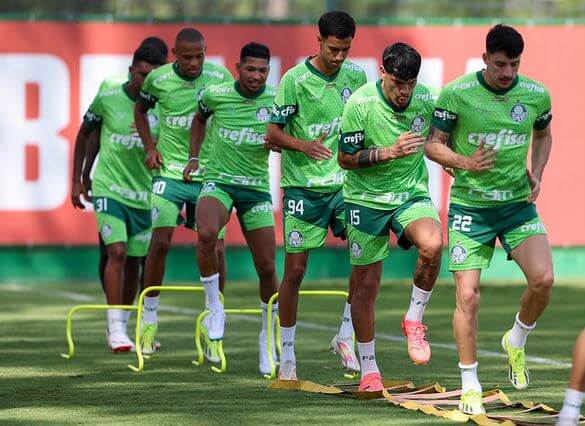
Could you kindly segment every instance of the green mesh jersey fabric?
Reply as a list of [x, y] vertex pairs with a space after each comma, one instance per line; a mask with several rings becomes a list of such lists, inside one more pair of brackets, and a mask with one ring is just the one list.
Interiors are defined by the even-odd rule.
[[248, 97], [240, 89], [238, 82], [228, 82], [205, 90], [199, 104], [199, 113], [205, 117], [213, 116], [212, 124], [207, 128], [206, 143], [211, 151], [211, 156], [205, 170], [205, 179], [227, 184], [248, 186], [258, 190], [269, 191], [268, 159], [269, 151], [264, 148], [264, 140], [276, 92], [274, 88], [266, 86], [254, 96]]
[[308, 57], [304, 62], [288, 70], [282, 78], [276, 96], [271, 119], [271, 123], [282, 125], [287, 134], [304, 141], [311, 141], [325, 134], [327, 135], [323, 143], [334, 153], [330, 159], [317, 161], [309, 158], [301, 152], [283, 151], [281, 159], [281, 187], [302, 187], [323, 192], [332, 192], [341, 188], [344, 174], [337, 162], [337, 143], [343, 109], [351, 94], [367, 82], [364, 70], [347, 59], [336, 74], [329, 77], [324, 75], [312, 66]]
[[455, 152], [465, 156], [473, 155], [481, 141], [497, 150], [495, 166], [488, 171], [477, 173], [461, 170], [455, 170], [455, 179], [451, 189], [451, 202], [465, 206], [486, 207], [496, 204], [526, 201], [531, 191], [526, 172], [527, 157], [533, 129], [542, 130], [548, 126], [552, 118], [550, 97], [546, 88], [540, 83], [519, 75], [508, 90], [498, 91], [488, 86], [481, 72], [466, 75], [450, 83], [442, 89], [433, 116], [432, 125], [438, 129], [451, 134], [452, 148]]
[[[353, 94], [344, 110], [339, 141], [339, 150], [346, 153], [353, 154], [363, 149], [373, 147], [388, 147], [395, 144], [398, 136], [409, 131], [416, 132], [426, 135], [429, 129], [436, 98], [428, 88], [421, 84], [417, 84], [406, 107], [399, 109], [389, 102], [383, 94], [380, 81], [368, 83]], [[422, 146], [419, 151], [406, 157], [399, 158], [367, 168], [347, 170], [343, 190], [345, 201], [379, 209], [393, 209], [413, 198], [424, 196], [428, 196], [428, 174], [424, 159]]]
[[[226, 68], [205, 61], [201, 74], [195, 79], [186, 78], [180, 74], [176, 63], [164, 65], [150, 72], [145, 81], [140, 94], [140, 102], [147, 107], [152, 107], [158, 103], [160, 110], [160, 135], [157, 147], [163, 158], [163, 164], [159, 172], [160, 176], [176, 179], [182, 179], [182, 172], [189, 158], [189, 140], [190, 126], [198, 107], [198, 101], [205, 88], [232, 80], [232, 76]], [[204, 141], [199, 157], [200, 168], [192, 180], [200, 181], [209, 157], [209, 149]]]
[[[93, 195], [112, 198], [130, 207], [145, 209], [150, 209], [150, 193], [152, 174], [144, 165], [145, 155], [144, 146], [136, 130], [134, 122], [134, 101], [126, 90], [126, 83], [113, 85], [111, 81], [105, 81], [90, 106], [84, 117], [85, 124], [91, 128], [100, 127], [100, 148], [98, 162], [94, 176], [92, 186]], [[148, 115], [153, 135], [158, 134], [158, 126], [157, 109], [152, 109]]]

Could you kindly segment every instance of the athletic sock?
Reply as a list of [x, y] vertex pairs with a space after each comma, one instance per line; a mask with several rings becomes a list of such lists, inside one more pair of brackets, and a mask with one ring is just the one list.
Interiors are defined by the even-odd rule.
[[108, 330], [110, 334], [118, 333], [124, 330], [124, 323], [122, 317], [122, 310], [118, 309], [107, 309], [107, 316]]
[[158, 305], [159, 307], [160, 296], [150, 297], [146, 296], [144, 297], [143, 312], [143, 321], [148, 324], [154, 324], [158, 322], [157, 313]]
[[206, 301], [209, 305], [209, 310], [221, 310], [222, 307], [219, 294], [219, 273], [217, 273], [207, 277], [200, 277], [201, 282], [205, 290]]
[[426, 291], [417, 287], [415, 283], [413, 286], [411, 296], [411, 300], [408, 311], [405, 315], [404, 319], [408, 321], [422, 321], [423, 315], [427, 304], [431, 296], [432, 291]]
[[363, 377], [371, 373], [379, 373], [380, 372], [376, 362], [375, 355], [375, 338], [371, 341], [365, 343], [357, 342], [358, 351], [360, 356], [361, 372], [361, 376]]
[[[262, 316], [262, 326], [261, 333], [266, 333], [268, 328], [268, 304], [264, 302], [261, 302]], [[278, 313], [278, 303], [274, 303], [272, 306], [272, 312], [271, 319], [272, 323], [273, 339], [274, 337], [274, 326], [276, 318], [276, 316]]]
[[477, 370], [478, 366], [478, 361], [470, 365], [458, 364], [461, 373], [462, 393], [472, 390], [482, 393], [482, 388], [478, 378]]
[[133, 311], [127, 310], [121, 310], [121, 317], [123, 324], [123, 329], [126, 334], [127, 332], [127, 325], [132, 312]]
[[294, 343], [295, 339], [296, 325], [291, 326], [293, 327], [280, 327], [280, 334], [282, 347], [281, 354], [281, 365], [283, 365], [286, 361], [290, 361], [296, 364], [296, 360], [294, 350]]
[[580, 415], [581, 410], [581, 406], [585, 398], [585, 393], [574, 389], [568, 388], [566, 391], [562, 408], [559, 415], [559, 419], [578, 419]]
[[338, 333], [338, 337], [342, 339], [351, 339], [353, 336], [353, 331], [354, 333], [351, 315], [351, 304], [347, 302], [345, 304], [342, 320]]
[[509, 344], [514, 348], [523, 348], [526, 344], [527, 338], [530, 331], [534, 329], [537, 323], [535, 323], [529, 326], [521, 322], [519, 318], [519, 313], [517, 313], [515, 317], [514, 325], [509, 334]]

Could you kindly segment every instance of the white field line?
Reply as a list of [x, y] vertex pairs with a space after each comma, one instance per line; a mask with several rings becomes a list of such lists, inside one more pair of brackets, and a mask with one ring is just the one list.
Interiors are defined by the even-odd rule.
[[[78, 302], [91, 302], [102, 301], [101, 297], [92, 296], [76, 292], [57, 290], [49, 290], [34, 286], [28, 286], [17, 284], [7, 284], [5, 285], [0, 285], [0, 290], [19, 292], [30, 292], [43, 293], [47, 295], [51, 295]], [[572, 364], [569, 362], [565, 362], [542, 357], [531, 356], [527, 355], [526, 360], [532, 363], [565, 368], [571, 368]], [[160, 305], [159, 310], [164, 312], [192, 316], [198, 315], [201, 311], [200, 309], [192, 309], [169, 305]], [[335, 333], [338, 329], [337, 327], [302, 321], [297, 321], [297, 327], [305, 329], [324, 331]], [[404, 337], [376, 332], [376, 339], [398, 342], [404, 342]], [[261, 319], [256, 316], [232, 314], [228, 316], [241, 321], [260, 323]], [[478, 355], [506, 359], [505, 353], [487, 350], [478, 350]], [[444, 343], [433, 341], [431, 347], [457, 351], [456, 345], [451, 343]]]

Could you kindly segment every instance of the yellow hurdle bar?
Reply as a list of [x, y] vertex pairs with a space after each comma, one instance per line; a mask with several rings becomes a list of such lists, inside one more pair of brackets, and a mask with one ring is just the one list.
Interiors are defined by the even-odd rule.
[[[209, 310], [204, 310], [198, 317], [196, 323], [196, 327], [194, 335], [195, 344], [197, 352], [197, 359], [192, 361], [192, 364], [199, 366], [203, 365], [204, 361], [204, 352], [201, 345], [201, 340], [202, 320], [209, 314]], [[212, 371], [219, 374], [224, 373], [227, 369], [227, 360], [223, 348], [223, 340], [219, 340], [219, 344], [220, 364], [219, 368], [213, 365], [209, 368]], [[223, 309], [226, 315], [232, 314], [247, 315], [262, 315], [262, 309]], [[277, 342], [280, 342], [279, 317], [277, 316], [275, 321], [276, 335]], [[268, 358], [272, 361], [271, 344], [266, 346], [266, 349]], [[271, 329], [271, 314], [268, 318], [269, 329]], [[280, 348], [277, 344], [277, 351], [280, 355]]]
[[[137, 313], [135, 337], [135, 342], [137, 361], [137, 366], [130, 364], [128, 366], [132, 371], [139, 372], [143, 371], [144, 367], [144, 356], [141, 351], [141, 326], [143, 306], [144, 297], [150, 293], [155, 291], [164, 292], [193, 292], [204, 293], [205, 289], [201, 286], [152, 286], [144, 289], [140, 294], [137, 306]], [[223, 296], [220, 292], [220, 299], [223, 304]]]
[[62, 358], [69, 359], [73, 358], [75, 351], [75, 345], [73, 340], [72, 327], [72, 323], [74, 314], [78, 312], [83, 310], [92, 311], [102, 311], [110, 309], [130, 310], [134, 311], [138, 310], [137, 306], [131, 305], [109, 305], [81, 305], [75, 306], [69, 310], [66, 321], [66, 337], [68, 345], [68, 354], [62, 353], [61, 356]]
[[[299, 296], [324, 296], [343, 297], [346, 301], [349, 295], [348, 292], [340, 290], [299, 290]], [[278, 297], [278, 293], [276, 293], [268, 300], [267, 315], [267, 320], [268, 324], [271, 324], [272, 318], [272, 306]], [[271, 369], [271, 373], [263, 376], [267, 379], [276, 379], [276, 366], [271, 356], [269, 358]], [[272, 343], [272, 330], [269, 326], [267, 333], [267, 347], [271, 349]], [[356, 377], [354, 376], [356, 375], [344, 374], [345, 377], [350, 378]], [[280, 351], [280, 345], [277, 345]], [[277, 330], [280, 331], [278, 326]]]

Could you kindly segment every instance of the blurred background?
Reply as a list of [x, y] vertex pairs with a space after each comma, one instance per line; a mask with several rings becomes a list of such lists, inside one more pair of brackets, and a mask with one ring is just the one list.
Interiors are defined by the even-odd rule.
[[[355, 16], [359, 26], [350, 57], [365, 68], [370, 80], [377, 78], [382, 49], [395, 41], [406, 41], [418, 49], [424, 58], [419, 81], [437, 88], [465, 73], [481, 69], [486, 33], [498, 21], [516, 26], [527, 41], [520, 72], [547, 85], [552, 95], [554, 147], [537, 205], [553, 243], [556, 274], [560, 279], [582, 281], [585, 273], [585, 143], [581, 126], [585, 112], [585, 0], [432, 0], [236, 0], [1, 0], [0, 7], [0, 153], [3, 163], [0, 173], [0, 282], [97, 280], [97, 229], [90, 205], [85, 211], [75, 210], [70, 204], [72, 147], [82, 117], [104, 77], [125, 75], [133, 51], [144, 37], [157, 35], [171, 46], [177, 32], [186, 25], [199, 28], [207, 39], [207, 60], [227, 66], [233, 73], [241, 45], [253, 40], [268, 44], [273, 54], [269, 84], [277, 85], [283, 72], [317, 50], [316, 21], [327, 9], [343, 9]], [[330, 238], [327, 247], [314, 254], [322, 260], [310, 262], [308, 278], [346, 278], [349, 270], [344, 243]], [[193, 249], [195, 235], [185, 230], [178, 231], [167, 271], [168, 281], [196, 280]], [[236, 219], [228, 226], [228, 279], [254, 279], [254, 272]], [[428, 163], [432, 198], [446, 222], [450, 179], [436, 164]], [[385, 264], [384, 278], [409, 278], [416, 255], [414, 250], [407, 252], [395, 249]], [[522, 280], [520, 272], [499, 250], [486, 277], [493, 280]], [[272, 192], [275, 207], [278, 241], [282, 242], [279, 178], [279, 158], [271, 157]], [[445, 266], [440, 277], [450, 279]], [[281, 251], [277, 266], [282, 267]]]

